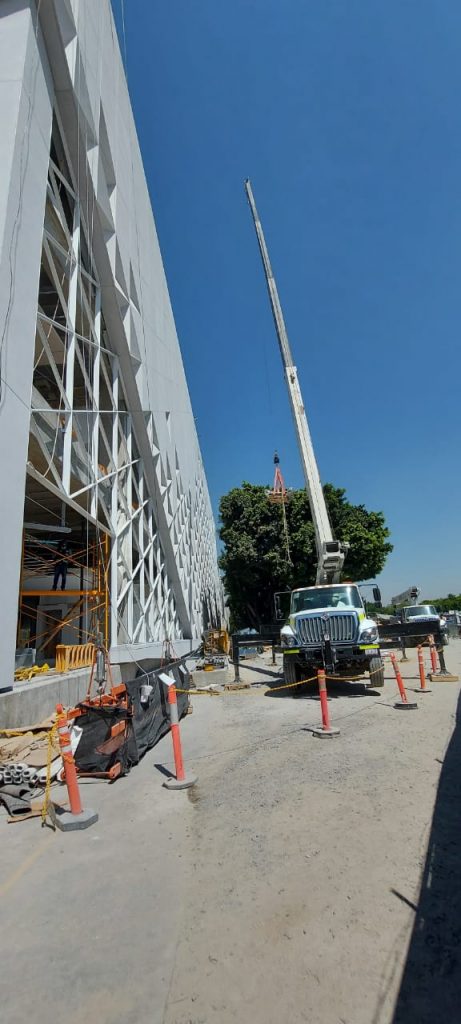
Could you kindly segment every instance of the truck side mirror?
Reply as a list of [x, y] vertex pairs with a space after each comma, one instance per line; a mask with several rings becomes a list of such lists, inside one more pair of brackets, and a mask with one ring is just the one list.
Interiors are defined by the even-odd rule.
[[382, 607], [382, 599], [380, 589], [378, 586], [374, 586], [373, 589], [373, 596], [374, 602], [377, 607]]
[[290, 596], [291, 592], [289, 591], [274, 593], [274, 602], [275, 618], [277, 622], [285, 619], [289, 613]]

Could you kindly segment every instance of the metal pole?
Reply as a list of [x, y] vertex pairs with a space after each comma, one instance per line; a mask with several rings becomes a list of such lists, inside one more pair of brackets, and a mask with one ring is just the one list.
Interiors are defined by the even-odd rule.
[[240, 682], [239, 665], [239, 642], [235, 633], [232, 637], [232, 648], [234, 671], [234, 682]]
[[104, 642], [107, 652], [110, 648], [109, 635], [109, 538], [107, 534], [105, 534], [104, 539]]
[[96, 640], [96, 666], [95, 679], [98, 686], [98, 692], [100, 696], [103, 693], [105, 688], [106, 675], [105, 652], [102, 643], [102, 634], [98, 632]]
[[[79, 632], [78, 641], [81, 645], [83, 641], [83, 612], [84, 608], [87, 609], [87, 604], [82, 598], [80, 602], [79, 623]], [[84, 585], [84, 576], [83, 557], [80, 563], [80, 587], [81, 595], [83, 595]], [[81, 534], [80, 541], [82, 551], [85, 545], [85, 527], [82, 519], [81, 528]]]
[[441, 646], [437, 650], [438, 655], [440, 664], [440, 669], [441, 673], [447, 673], [447, 670], [444, 656], [443, 647]]

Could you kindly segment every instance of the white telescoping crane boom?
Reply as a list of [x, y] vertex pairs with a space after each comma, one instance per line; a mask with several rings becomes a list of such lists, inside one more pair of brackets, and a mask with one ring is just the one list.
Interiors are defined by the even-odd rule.
[[244, 183], [252, 215], [265, 273], [271, 306], [276, 329], [295, 426], [305, 481], [315, 532], [317, 551], [317, 583], [338, 583], [348, 546], [334, 539], [327, 510], [299, 383], [296, 366], [294, 365], [275, 280], [272, 270], [261, 224], [257, 211], [250, 182], [248, 178]]
[[420, 588], [415, 585], [398, 595], [391, 597], [391, 604], [397, 607], [400, 605], [416, 605], [421, 592]]

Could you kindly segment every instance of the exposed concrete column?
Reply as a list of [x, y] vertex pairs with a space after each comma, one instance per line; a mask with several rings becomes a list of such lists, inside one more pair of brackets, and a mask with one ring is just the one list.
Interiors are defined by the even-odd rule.
[[50, 73], [40, 34], [36, 27], [36, 6], [29, 0], [4, 0], [0, 6], [0, 204], [0, 332], [2, 392], [0, 402], [0, 476], [2, 495], [2, 521], [0, 559], [3, 582], [8, 599], [2, 603], [2, 627], [0, 631], [0, 663], [4, 686], [13, 677], [18, 592], [21, 558], [21, 531], [18, 525], [22, 522], [28, 445], [38, 288], [53, 104], [53, 92]]

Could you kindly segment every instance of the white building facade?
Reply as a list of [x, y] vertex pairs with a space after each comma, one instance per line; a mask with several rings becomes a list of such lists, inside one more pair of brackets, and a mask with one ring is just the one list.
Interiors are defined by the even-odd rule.
[[204, 627], [221, 625], [223, 610], [213, 516], [114, 23], [109, 0], [0, 0], [0, 356], [1, 360], [0, 463], [2, 497], [2, 541], [0, 665], [13, 668], [15, 648], [30, 647], [51, 659], [57, 643], [85, 643], [101, 631], [115, 661], [126, 663], [162, 658], [169, 643], [178, 655], [197, 645]]

